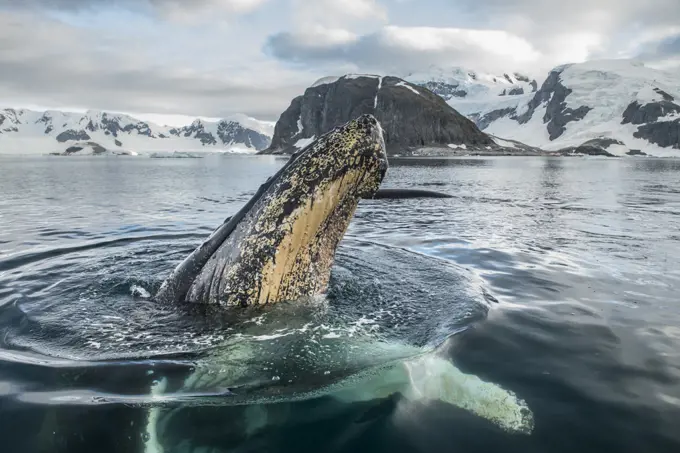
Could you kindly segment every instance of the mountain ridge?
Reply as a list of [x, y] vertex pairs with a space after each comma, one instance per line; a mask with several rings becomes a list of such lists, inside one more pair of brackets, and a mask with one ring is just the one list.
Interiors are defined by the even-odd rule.
[[[642, 155], [665, 157], [680, 156], [680, 75], [647, 67], [641, 61], [620, 59], [616, 60], [594, 60], [581, 63], [565, 64], [553, 68], [536, 91], [513, 96], [498, 96], [491, 93], [475, 93], [462, 97], [451, 97], [447, 102], [454, 108], [475, 122], [480, 129], [487, 133], [518, 141], [553, 152], [589, 152], [598, 147], [603, 153], [615, 156]], [[431, 80], [438, 80], [438, 74], [433, 74]]]
[[[180, 127], [161, 126], [152, 122], [140, 120], [126, 114], [92, 110], [81, 113], [54, 110], [40, 111], [7, 108], [0, 110], [0, 154], [72, 154], [74, 149], [80, 147], [86, 153], [102, 154], [108, 152], [115, 154], [134, 154], [157, 151], [190, 151], [256, 152], [269, 146], [274, 125], [242, 115], [236, 115], [217, 121], [197, 119], [188, 125]], [[98, 152], [90, 152], [93, 148]]]

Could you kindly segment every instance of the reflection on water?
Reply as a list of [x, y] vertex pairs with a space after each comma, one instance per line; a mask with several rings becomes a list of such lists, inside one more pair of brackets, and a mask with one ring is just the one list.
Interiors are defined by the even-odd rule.
[[[680, 247], [680, 163], [676, 160], [524, 158], [393, 159], [384, 186], [427, 187], [452, 194], [452, 199], [363, 201], [339, 251], [329, 295], [313, 310], [246, 314], [239, 318], [202, 315], [159, 305], [148, 298], [172, 268], [286, 161], [271, 157], [210, 156], [204, 159], [44, 158], [0, 160], [0, 386], [0, 427], [7, 452], [135, 452], [160, 444], [166, 452], [283, 451], [384, 451], [675, 452], [680, 450], [680, 386], [680, 308], [677, 303]], [[321, 388], [390, 361], [373, 347], [386, 345], [400, 357], [411, 357], [404, 348], [428, 348], [464, 373], [511, 391], [526, 401], [536, 421], [532, 435], [511, 434], [483, 416], [440, 399], [413, 402], [407, 386], [378, 395], [375, 383], [390, 382], [391, 373], [381, 373], [355, 387], [349, 400], [326, 394], [295, 403], [290, 396]], [[286, 397], [278, 403], [233, 405], [247, 392], [260, 396], [280, 392]], [[156, 434], [148, 434], [149, 414], [155, 414]], [[238, 334], [250, 335], [248, 342], [230, 342]], [[206, 385], [185, 386], [191, 376]], [[245, 369], [242, 380], [224, 381]], [[370, 398], [356, 397], [363, 388]]]
[[428, 158], [398, 158], [390, 158], [390, 164], [394, 166], [406, 167], [410, 166], [415, 167], [421, 167], [425, 168], [432, 167], [480, 167], [493, 166], [494, 161], [490, 159], [478, 158], [456, 158], [456, 159], [432, 157]]

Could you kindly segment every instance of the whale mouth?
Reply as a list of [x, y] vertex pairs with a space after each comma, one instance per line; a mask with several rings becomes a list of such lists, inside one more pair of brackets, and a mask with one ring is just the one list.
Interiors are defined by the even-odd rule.
[[246, 206], [220, 228], [176, 269], [156, 296], [160, 299], [227, 306], [263, 305], [322, 293], [326, 290], [336, 249], [350, 223], [360, 199], [370, 198], [376, 194], [388, 167], [382, 128], [372, 115], [364, 115], [329, 132], [291, 157], [288, 163], [262, 186]]

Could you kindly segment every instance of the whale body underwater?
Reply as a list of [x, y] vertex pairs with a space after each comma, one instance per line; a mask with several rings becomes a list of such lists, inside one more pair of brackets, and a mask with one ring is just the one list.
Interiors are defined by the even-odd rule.
[[[265, 182], [245, 206], [221, 225], [172, 272], [155, 296], [158, 302], [176, 304], [202, 304], [226, 311], [238, 311], [244, 308], [295, 305], [302, 306], [327, 291], [335, 254], [361, 199], [447, 197], [439, 192], [393, 189], [379, 190], [388, 167], [383, 131], [373, 115], [364, 115], [329, 132], [291, 157], [287, 164]], [[525, 402], [510, 391], [459, 370], [435, 348], [425, 348], [364, 338], [335, 342], [336, 348], [358, 350], [372, 361], [362, 371], [310, 388], [284, 393], [267, 394], [248, 392], [242, 384], [257, 356], [268, 352], [264, 343], [239, 334], [227, 339], [221, 351], [201, 360], [179, 388], [174, 388], [164, 379], [156, 380], [150, 395], [160, 406], [152, 404], [149, 410], [146, 439], [146, 452], [163, 452], [163, 428], [180, 409], [167, 409], [162, 403], [171, 400], [173, 395], [204, 395], [218, 389], [236, 389], [221, 397], [222, 404], [248, 406], [244, 431], [251, 435], [276, 420], [265, 409], [274, 403], [301, 401], [330, 395], [347, 402], [371, 401], [399, 393], [410, 401], [444, 401], [486, 419], [508, 431], [529, 434], [533, 429], [533, 416]], [[256, 406], [257, 417], [251, 416]]]

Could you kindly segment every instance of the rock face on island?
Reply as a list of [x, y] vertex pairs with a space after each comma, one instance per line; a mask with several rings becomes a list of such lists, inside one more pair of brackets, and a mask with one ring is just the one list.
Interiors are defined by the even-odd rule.
[[134, 156], [138, 153], [132, 151], [117, 149], [108, 149], [98, 143], [91, 141], [72, 142], [70, 145], [64, 152], [51, 152], [50, 155], [65, 156]]
[[412, 84], [396, 77], [383, 77], [368, 75], [347, 75], [339, 78], [324, 78], [306, 90], [303, 95], [295, 98], [276, 124], [271, 145], [264, 153], [275, 154], [289, 154], [304, 147], [323, 134], [363, 114], [373, 114], [382, 125], [388, 154], [411, 154], [414, 150], [426, 148], [453, 148], [464, 144], [467, 150], [498, 148], [497, 144], [471, 121], [457, 112], [443, 99], [426, 88]]

